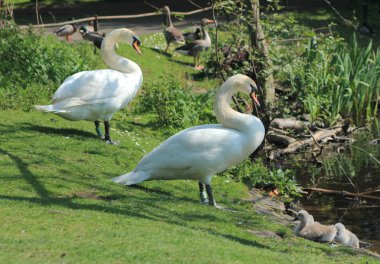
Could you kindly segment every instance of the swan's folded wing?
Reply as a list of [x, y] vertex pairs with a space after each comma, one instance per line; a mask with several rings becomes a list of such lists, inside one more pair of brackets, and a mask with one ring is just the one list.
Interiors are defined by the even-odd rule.
[[[240, 151], [233, 144], [234, 141], [236, 144], [237, 132], [223, 127], [219, 125], [205, 125], [187, 129], [169, 138], [142, 159], [136, 169], [141, 170], [169, 169], [176, 170], [188, 170], [192, 168], [194, 164], [198, 167], [214, 165], [214, 166], [222, 164], [223, 168], [225, 163], [225, 159], [234, 159], [235, 153]], [[217, 158], [220, 162], [214, 162]], [[217, 168], [209, 168], [213, 170], [217, 170]]]
[[66, 79], [53, 96], [53, 103], [66, 100], [66, 99], [75, 97], [80, 99], [80, 100], [88, 102], [104, 98], [108, 98], [120, 96], [120, 94], [127, 95], [132, 92], [133, 89], [127, 87], [133, 84], [133, 80], [131, 80], [127, 74], [112, 70], [95, 70], [93, 71], [84, 71], [75, 74]]

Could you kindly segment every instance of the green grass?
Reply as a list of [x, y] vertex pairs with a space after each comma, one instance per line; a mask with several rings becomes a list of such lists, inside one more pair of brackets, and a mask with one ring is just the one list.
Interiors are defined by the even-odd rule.
[[[229, 212], [202, 205], [198, 202], [197, 183], [191, 181], [147, 182], [135, 187], [128, 187], [115, 184], [110, 179], [132, 169], [143, 155], [162, 141], [162, 137], [149, 127], [146, 116], [126, 116], [124, 112], [118, 112], [112, 122], [117, 129], [112, 131], [114, 139], [120, 141], [120, 146], [108, 145], [96, 139], [92, 122], [70, 122], [47, 114], [32, 112], [2, 111], [0, 129], [0, 202], [2, 227], [0, 231], [0, 263], [110, 263], [141, 262], [160, 263], [168, 261], [186, 263], [245, 263], [259, 260], [263, 263], [364, 263], [371, 258], [358, 255], [343, 247], [334, 248], [294, 237], [290, 230], [272, 222], [254, 212], [250, 203], [241, 200], [248, 197], [248, 190], [241, 184], [227, 181], [221, 177], [215, 177], [213, 181], [216, 200], [238, 212]], [[269, 230], [286, 234], [283, 240], [261, 238], [247, 233], [248, 229]]]

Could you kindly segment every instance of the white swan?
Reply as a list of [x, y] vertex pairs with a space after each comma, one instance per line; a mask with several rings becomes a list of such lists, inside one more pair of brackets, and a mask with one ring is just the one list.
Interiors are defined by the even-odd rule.
[[345, 227], [342, 223], [336, 223], [335, 226], [337, 230], [337, 235], [336, 233], [335, 241], [344, 245], [347, 246], [355, 248], [359, 248], [360, 246], [358, 237], [353, 233], [347, 229]]
[[302, 222], [297, 226], [295, 230], [296, 235], [304, 238], [309, 240], [323, 242], [332, 242], [337, 234], [337, 228], [333, 225], [327, 226], [314, 221], [314, 218], [305, 211], [301, 209], [301, 211], [297, 213], [297, 218]]
[[[256, 84], [248, 77], [240, 74], [229, 78], [218, 90], [215, 96], [214, 109], [215, 114], [218, 120], [222, 124], [212, 124], [193, 127], [184, 130], [176, 134], [168, 139], [144, 157], [133, 171], [124, 175], [114, 178], [113, 181], [121, 184], [130, 185], [138, 183], [147, 180], [163, 180], [190, 179], [199, 181], [200, 193], [202, 202], [216, 206], [212, 193], [211, 184], [211, 179], [214, 174], [222, 171], [244, 160], [262, 143], [265, 134], [265, 130], [261, 121], [253, 115], [239, 113], [232, 109], [230, 105], [232, 96], [234, 93], [239, 91], [250, 95], [252, 100], [259, 105], [256, 95]], [[206, 190], [208, 197], [208, 201], [204, 188], [206, 184]]]
[[132, 61], [117, 55], [114, 50], [115, 44], [119, 42], [125, 42], [130, 43], [135, 50], [140, 54], [140, 41], [134, 32], [124, 28], [113, 30], [104, 38], [101, 48], [101, 54], [103, 61], [112, 69], [107, 69], [79, 72], [67, 78], [54, 94], [51, 105], [41, 106], [34, 106], [39, 110], [47, 112], [51, 112], [69, 120], [86, 120], [95, 122], [96, 130], [97, 134], [102, 138], [102, 134], [99, 125], [99, 120], [104, 120], [105, 126], [105, 141], [112, 143], [109, 131], [109, 122], [115, 112], [124, 107], [133, 99], [141, 85], [143, 77], [140, 67]]

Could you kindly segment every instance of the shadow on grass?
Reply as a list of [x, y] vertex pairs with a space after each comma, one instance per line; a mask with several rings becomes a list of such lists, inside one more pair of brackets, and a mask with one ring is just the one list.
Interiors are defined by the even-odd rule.
[[[28, 202], [44, 206], [61, 206], [75, 210], [87, 210], [120, 215], [124, 215], [130, 217], [148, 219], [154, 221], [164, 221], [170, 224], [188, 228], [195, 230], [199, 230], [199, 226], [190, 226], [191, 222], [200, 219], [209, 222], [220, 222], [224, 220], [212, 215], [206, 215], [200, 212], [193, 213], [184, 215], [168, 209], [161, 206], [162, 202], [162, 198], [157, 198], [163, 195], [172, 196], [172, 194], [163, 190], [149, 189], [143, 186], [134, 186], [134, 188], [147, 192], [157, 194], [158, 197], [149, 198], [137, 197], [133, 194], [129, 196], [123, 195], [116, 195], [100, 196], [84, 194], [73, 194], [66, 197], [53, 197], [54, 195], [46, 189], [44, 185], [39, 180], [37, 176], [32, 173], [28, 168], [28, 164], [18, 157], [0, 148], [0, 153], [11, 158], [17, 167], [22, 177], [27, 183], [31, 185], [39, 197], [23, 197], [4, 195], [0, 195], [0, 199], [18, 202]], [[220, 237], [239, 243], [250, 246], [262, 248], [270, 248], [253, 240], [250, 240], [204, 228], [204, 232], [215, 236]], [[169, 201], [174, 206], [178, 205], [176, 200], [183, 200], [187, 203], [194, 203], [194, 199], [176, 197], [175, 199]], [[120, 206], [113, 206], [113, 202], [119, 199], [125, 199], [128, 201], [122, 209]], [[103, 204], [85, 203], [83, 202], [92, 200], [99, 200]], [[183, 220], [190, 221], [184, 224]]]
[[167, 52], [165, 52], [156, 48], [154, 48], [150, 47], [149, 49], [154, 52], [160, 55], [164, 56], [168, 58], [171, 58], [173, 55]]
[[52, 135], [68, 136], [77, 137], [81, 137], [94, 138], [94, 139], [99, 137], [94, 133], [96, 132], [92, 133], [85, 131], [81, 130], [72, 128], [55, 128], [51, 127], [43, 126], [28, 124], [24, 124], [24, 130], [34, 131], [37, 132]]
[[48, 191], [39, 181], [28, 168], [28, 164], [26, 163], [20, 158], [0, 148], [0, 152], [1, 154], [6, 155], [13, 160], [13, 161], [17, 167], [21, 174], [21, 175], [28, 184], [30, 184], [37, 194], [42, 198], [49, 197], [49, 193]]

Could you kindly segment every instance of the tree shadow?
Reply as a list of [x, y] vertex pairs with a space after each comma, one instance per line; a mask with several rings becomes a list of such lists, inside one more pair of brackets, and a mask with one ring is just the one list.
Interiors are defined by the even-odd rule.
[[12, 159], [14, 163], [17, 167], [21, 174], [21, 175], [27, 183], [31, 185], [31, 186], [35, 191], [38, 195], [38, 196], [42, 198], [49, 197], [49, 192], [40, 182], [33, 174], [28, 168], [28, 164], [26, 163], [20, 158], [0, 148], [0, 153], [7, 156]]

